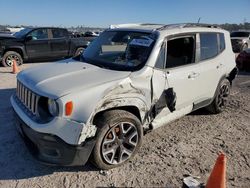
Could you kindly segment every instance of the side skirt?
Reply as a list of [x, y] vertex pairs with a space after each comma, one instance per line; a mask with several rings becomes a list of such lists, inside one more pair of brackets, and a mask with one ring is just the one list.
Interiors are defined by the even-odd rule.
[[206, 100], [196, 103], [197, 104], [194, 103], [192, 111], [194, 111], [207, 106], [212, 103], [213, 99], [206, 99]]
[[[161, 114], [158, 115], [161, 117], [157, 118], [157, 117], [152, 121], [151, 126], [152, 124], [152, 129], [155, 129], [167, 124], [177, 119], [179, 119], [179, 118], [184, 116], [192, 111], [193, 107], [193, 105], [189, 105], [189, 106], [183, 108], [179, 110], [177, 110], [171, 113], [170, 111], [167, 115], [161, 116]], [[164, 113], [164, 110], [169, 110], [165, 108], [162, 112], [163, 113], [165, 114], [166, 112]]]

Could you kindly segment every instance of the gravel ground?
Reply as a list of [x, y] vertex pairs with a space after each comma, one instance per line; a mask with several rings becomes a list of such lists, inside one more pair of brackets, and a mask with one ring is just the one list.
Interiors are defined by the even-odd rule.
[[[216, 115], [209, 115], [205, 110], [200, 110], [184, 117], [172, 123], [158, 129], [148, 134], [144, 138], [143, 145], [134, 159], [130, 162], [118, 168], [107, 171], [100, 171], [88, 162], [84, 167], [54, 167], [42, 165], [30, 155], [25, 145], [19, 136], [14, 126], [13, 115], [9, 99], [14, 90], [16, 84], [15, 75], [10, 73], [12, 69], [8, 68], [0, 67], [0, 177], [0, 187], [88, 187], [107, 186], [146, 187], [182, 187], [182, 182], [183, 176], [187, 175], [200, 176], [199, 182], [206, 182], [217, 157], [218, 151], [223, 151], [226, 155], [228, 160], [227, 165], [227, 187], [239, 187], [250, 188], [250, 73], [240, 73], [234, 83], [231, 94], [229, 105], [223, 113]], [[25, 64], [20, 68], [24, 69], [38, 64]]]

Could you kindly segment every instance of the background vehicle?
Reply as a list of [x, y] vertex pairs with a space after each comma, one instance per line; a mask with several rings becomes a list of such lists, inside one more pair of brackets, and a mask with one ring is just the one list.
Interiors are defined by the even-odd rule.
[[134, 156], [142, 143], [143, 133], [157, 128], [200, 108], [206, 107], [211, 113], [219, 113], [223, 111], [226, 105], [227, 98], [230, 93], [230, 86], [237, 72], [234, 56], [232, 50], [229, 32], [210, 25], [191, 24], [162, 25], [158, 24], [127, 24], [123, 25], [116, 25], [105, 31], [88, 46], [83, 54], [74, 58], [25, 70], [17, 75], [17, 91], [11, 98], [11, 103], [17, 115], [17, 126], [27, 142], [33, 146], [32, 151], [37, 151], [36, 157], [43, 162], [62, 165], [81, 165], [86, 163], [90, 155], [96, 166], [103, 169], [110, 169], [123, 164]]
[[93, 41], [97, 36], [98, 35], [92, 35], [87, 33], [86, 35], [86, 33], [76, 32], [72, 32], [71, 35], [72, 38], [82, 38], [80, 39], [89, 43]]
[[99, 36], [100, 33], [98, 32], [88, 31], [84, 33], [84, 36], [87, 37], [95, 37]]
[[239, 31], [234, 31], [230, 33], [232, 34], [230, 34], [233, 50], [235, 53], [240, 52], [250, 47], [250, 31], [247, 31], [241, 30]]
[[250, 48], [246, 49], [239, 54], [236, 59], [237, 67], [240, 69], [238, 70], [243, 70], [250, 71]]
[[1, 26], [0, 24], [0, 34], [11, 34], [11, 31], [7, 28], [5, 26]]
[[82, 38], [71, 38], [67, 30], [60, 28], [52, 28], [44, 27], [40, 28], [26, 28], [12, 35], [0, 35], [0, 58], [3, 66], [11, 66], [14, 58], [19, 66], [23, 61], [38, 60], [48, 60], [59, 59], [78, 55], [87, 47], [90, 42], [85, 40]]

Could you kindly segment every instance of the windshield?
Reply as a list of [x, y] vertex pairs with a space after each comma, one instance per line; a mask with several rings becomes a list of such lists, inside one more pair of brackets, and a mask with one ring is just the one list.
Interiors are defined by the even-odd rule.
[[233, 32], [229, 35], [232, 37], [249, 37], [249, 34], [250, 32]]
[[107, 31], [102, 33], [99, 37], [94, 40], [84, 52], [81, 57], [81, 61], [83, 61], [98, 66], [109, 69], [118, 70], [133, 71], [138, 70], [143, 67], [147, 60], [150, 54], [152, 49], [155, 42], [155, 37], [152, 33], [148, 33], [127, 31]]
[[29, 28], [27, 28], [20, 30], [20, 31], [13, 34], [16, 38], [21, 38], [31, 31], [33, 29]]

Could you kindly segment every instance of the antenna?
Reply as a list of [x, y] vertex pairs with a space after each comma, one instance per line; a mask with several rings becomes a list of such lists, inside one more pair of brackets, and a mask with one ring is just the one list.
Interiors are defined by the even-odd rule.
[[201, 17], [200, 18], [199, 16], [197, 24], [198, 23], [200, 23]]

